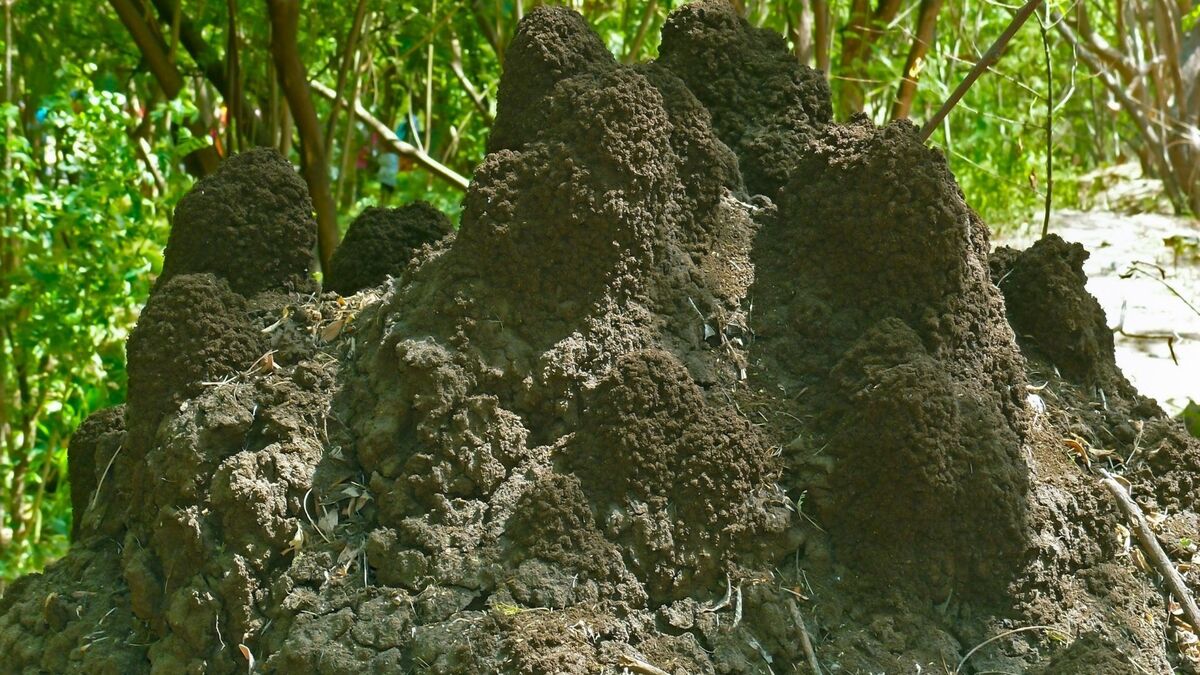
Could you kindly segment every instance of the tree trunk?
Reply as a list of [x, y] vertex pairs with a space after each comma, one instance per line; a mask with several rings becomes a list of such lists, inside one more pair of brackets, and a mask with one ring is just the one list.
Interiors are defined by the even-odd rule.
[[[159, 34], [145, 20], [145, 10], [137, 0], [108, 0], [110, 4], [130, 34], [155, 78], [169, 101], [177, 98], [183, 87], [183, 78], [170, 58], [169, 53]], [[215, 171], [219, 163], [219, 157], [214, 147], [206, 146], [189, 154], [185, 162], [190, 172], [197, 176], [203, 176]], [[193, 134], [202, 138], [208, 135], [208, 129], [196, 122], [188, 125]]]
[[815, 67], [823, 72], [828, 76], [831, 64], [830, 56], [832, 37], [832, 24], [828, 0], [813, 0], [813, 9], [814, 19], [813, 23]]
[[932, 41], [937, 19], [943, 0], [922, 0], [917, 21], [917, 30], [906, 60], [902, 80], [891, 113], [891, 119], [908, 119], [915, 96], [919, 74], [924, 64], [925, 57]]
[[842, 79], [839, 98], [839, 108], [843, 116], [862, 111], [865, 101], [865, 94], [862, 84], [865, 75], [864, 66], [869, 60], [871, 50], [885, 30], [888, 23], [894, 19], [901, 5], [900, 0], [880, 0], [873, 12], [869, 7], [869, 0], [854, 0], [850, 10], [850, 17], [844, 33], [839, 75]]
[[336, 213], [330, 190], [330, 182], [321, 129], [309, 91], [306, 74], [297, 49], [297, 37], [300, 0], [268, 0], [271, 25], [271, 52], [283, 91], [300, 137], [301, 170], [307, 184], [316, 211], [318, 226], [318, 252], [322, 271], [328, 275], [333, 251], [338, 243]]

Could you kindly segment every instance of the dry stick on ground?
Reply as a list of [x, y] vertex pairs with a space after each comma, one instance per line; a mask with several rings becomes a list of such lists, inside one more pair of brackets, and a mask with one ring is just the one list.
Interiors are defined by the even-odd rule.
[[1200, 611], [1186, 584], [1162, 548], [1140, 509], [1123, 487], [1108, 471], [1101, 469], [1101, 473], [1104, 477], [1101, 482], [1115, 498], [1120, 509], [1130, 524], [1139, 542], [1149, 561], [1163, 578], [1170, 591], [1182, 608], [1185, 617], [1193, 630], [1200, 630]]
[[1036, 625], [1032, 626], [1027, 626], [1005, 631], [986, 640], [978, 644], [970, 650], [962, 658], [953, 672], [953, 675], [959, 675], [967, 662], [975, 653], [987, 645], [1001, 639], [1015, 634], [1037, 630], [1051, 631], [1058, 632], [1054, 627], [1045, 625]]
[[790, 609], [794, 620], [801, 634], [801, 644], [810, 667], [814, 675], [822, 675], [822, 671], [804, 621], [799, 609], [794, 601], [789, 601]]
[[1008, 42], [1044, 0], [1030, 0], [1019, 9], [1010, 24], [958, 86], [934, 116], [927, 121], [920, 131], [920, 142], [926, 142], [937, 127], [984, 71], [997, 62]]
[[[355, 114], [375, 132], [381, 136], [390, 149], [400, 155], [408, 157], [424, 167], [436, 176], [446, 181], [458, 189], [465, 190], [469, 183], [468, 179], [407, 142], [400, 140], [391, 129], [368, 111], [360, 104], [355, 104], [354, 109]], [[332, 99], [335, 95], [333, 91], [319, 82], [311, 80], [310, 85], [313, 90], [328, 99]]]
[[621, 666], [626, 669], [646, 675], [670, 675], [668, 672], [636, 657], [625, 655], [621, 659]]
[[271, 25], [271, 52], [282, 87], [300, 136], [301, 146], [301, 168], [317, 214], [318, 250], [321, 268], [325, 273], [329, 273], [332, 254], [338, 243], [336, 211], [331, 195], [329, 175], [320, 125], [309, 92], [305, 70], [298, 51], [297, 38], [299, 18], [300, 0], [268, 0]]

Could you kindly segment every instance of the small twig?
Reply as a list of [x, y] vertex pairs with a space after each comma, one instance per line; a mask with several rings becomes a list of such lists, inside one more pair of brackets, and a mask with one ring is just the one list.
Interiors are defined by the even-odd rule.
[[1010, 24], [979, 61], [975, 65], [937, 112], [921, 129], [919, 137], [922, 143], [926, 142], [945, 117], [961, 99], [982, 73], [998, 60], [1007, 44], [1043, 0], [1030, 0], [1019, 9]]
[[90, 501], [87, 511], [94, 509], [105, 480], [117, 456], [124, 446], [121, 443], [110, 458], [99, 480], [96, 488]]
[[801, 640], [801, 644], [811, 669], [814, 675], [822, 675], [822, 670], [818, 661], [808, 632], [805, 623], [797, 605], [794, 601], [789, 601], [790, 609], [794, 620], [800, 632]]
[[450, 66], [456, 78], [476, 108], [487, 122], [491, 122], [493, 118], [488, 105], [484, 97], [476, 88], [467, 76], [463, 67], [461, 44], [456, 36], [452, 35], [450, 42], [451, 50]]
[[313, 527], [326, 543], [331, 543], [331, 541], [317, 525], [310, 514], [307, 506], [308, 498], [312, 491], [311, 487], [305, 494], [302, 500], [302, 505], [304, 513], [311, 526]]
[[640, 54], [645, 37], [650, 24], [656, 13], [657, 7], [657, 0], [651, 0], [647, 4], [634, 37], [623, 59], [624, 63], [629, 64], [634, 63]]
[[1101, 469], [1102, 483], [1114, 497], [1134, 532], [1142, 549], [1149, 561], [1163, 578], [1171, 593], [1179, 603], [1188, 622], [1193, 629], [1200, 630], [1200, 611], [1186, 584], [1162, 548], [1146, 520], [1139, 506], [1132, 499], [1121, 484], [1106, 470]]
[[[364, 108], [360, 103], [355, 103], [353, 110], [355, 115], [381, 137], [393, 152], [411, 158], [432, 173], [458, 189], [466, 190], [469, 180], [435, 159], [421, 149], [398, 138], [394, 131]], [[333, 90], [314, 79], [309, 82], [311, 89], [330, 101], [337, 97]]]
[[[1127, 279], [1139, 273], [1157, 281], [1186, 305], [1191, 311], [1200, 316], [1200, 310], [1174, 288], [1171, 284], [1167, 283], [1165, 270], [1156, 264], [1143, 261], [1133, 261], [1129, 269], [1124, 274], [1118, 275], [1123, 279]], [[1153, 267], [1160, 273], [1157, 277], [1151, 274], [1141, 267], [1144, 265]]]
[[666, 671], [661, 669], [647, 662], [635, 657], [627, 655], [622, 655], [620, 664], [623, 668], [648, 675], [671, 675]]
[[973, 654], [985, 646], [997, 640], [1013, 634], [1035, 630], [1058, 631], [1054, 627], [1043, 625], [1037, 625], [1033, 626], [1028, 626], [1005, 631], [980, 643], [970, 650], [960, 661], [958, 665], [955, 669], [953, 675], [957, 675], [961, 672], [963, 667]]
[[719, 611], [719, 610], [729, 606], [733, 593], [733, 587], [730, 579], [727, 575], [727, 590], [725, 596], [715, 604], [709, 607], [701, 608], [699, 611], [703, 613], [709, 613]]

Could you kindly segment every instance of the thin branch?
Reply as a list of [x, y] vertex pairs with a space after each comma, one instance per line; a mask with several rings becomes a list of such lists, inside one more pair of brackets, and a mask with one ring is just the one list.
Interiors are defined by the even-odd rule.
[[343, 50], [340, 59], [335, 90], [337, 95], [333, 101], [326, 125], [325, 140], [325, 154], [328, 158], [332, 155], [333, 138], [341, 101], [346, 91], [347, 78], [352, 68], [352, 64], [365, 17], [367, 0], [359, 0], [350, 30], [345, 41]]
[[630, 44], [623, 60], [624, 63], [629, 64], [635, 62], [639, 56], [650, 24], [656, 14], [657, 8], [657, 0], [649, 0], [643, 13], [633, 40]]
[[1053, 133], [1054, 105], [1052, 64], [1050, 46], [1047, 26], [1051, 20], [1049, 7], [1047, 4], [1045, 22], [1039, 16], [1039, 28], [1044, 51], [1045, 66], [1047, 79], [1045, 132], [1046, 138], [1046, 191], [1044, 209], [1044, 218], [1041, 238], [1047, 237], [1051, 217], [1053, 186]]
[[1200, 629], [1200, 611], [1185, 582], [1162, 548], [1139, 507], [1126, 490], [1108, 471], [1101, 469], [1101, 473], [1104, 477], [1101, 482], [1112, 495], [1132, 528], [1148, 560], [1163, 578], [1168, 588], [1182, 608], [1184, 616], [1194, 629]]
[[1176, 206], [1187, 203], [1186, 194], [1180, 186], [1165, 154], [1165, 145], [1144, 113], [1148, 109], [1146, 104], [1134, 100], [1127, 91], [1113, 76], [1087, 44], [1083, 43], [1066, 22], [1056, 19], [1054, 24], [1060, 35], [1075, 47], [1081, 59], [1087, 64], [1094, 74], [1121, 106], [1138, 128], [1139, 132], [1151, 148], [1150, 154], [1169, 197]]
[[919, 74], [922, 69], [932, 39], [943, 0], [922, 0], [917, 21], [917, 29], [906, 60], [902, 80], [891, 113], [891, 119], [903, 119], [909, 116], [916, 93]]
[[[466, 190], [469, 180], [412, 145], [398, 138], [394, 131], [364, 108], [361, 104], [356, 104], [353, 109], [357, 117], [383, 138], [390, 148], [399, 155], [409, 157], [435, 175], [461, 190]], [[332, 100], [335, 96], [334, 91], [317, 81], [310, 81], [311, 88], [323, 97]]]
[[301, 170], [307, 184], [317, 216], [318, 251], [322, 270], [328, 274], [333, 252], [338, 243], [336, 210], [332, 200], [328, 168], [320, 126], [306, 82], [305, 70], [298, 51], [297, 38], [300, 8], [300, 0], [267, 0], [271, 24], [271, 53], [279, 79], [300, 136]]
[[1000, 58], [1006, 45], [1020, 28], [1028, 19], [1043, 0], [1030, 0], [1019, 9], [1010, 24], [958, 86], [934, 116], [927, 122], [920, 132], [920, 140], [925, 143], [932, 133], [979, 77], [985, 71]]
[[450, 43], [452, 57], [450, 61], [451, 70], [477, 109], [489, 124], [493, 119], [486, 100], [469, 79], [466, 74], [462, 62], [462, 52], [461, 45], [456, 36], [452, 35]]
[[[166, 46], [159, 35], [145, 19], [144, 12], [140, 11], [140, 3], [133, 0], [109, 0], [109, 4], [115, 11], [139, 49], [156, 80], [169, 100], [177, 98], [183, 87], [183, 78], [171, 59]], [[207, 145], [187, 155], [192, 164], [189, 168], [195, 175], [202, 176], [214, 172], [219, 162], [219, 158], [214, 148]], [[207, 135], [207, 130], [199, 122], [188, 125], [195, 136], [203, 137]]]

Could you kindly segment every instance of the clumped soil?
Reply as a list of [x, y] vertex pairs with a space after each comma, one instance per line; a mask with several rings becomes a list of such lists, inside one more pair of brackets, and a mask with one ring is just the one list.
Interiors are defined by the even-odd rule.
[[420, 247], [433, 244], [452, 230], [452, 224], [446, 216], [427, 202], [417, 201], [399, 208], [368, 207], [351, 223], [333, 256], [331, 269], [324, 283], [324, 288], [342, 295], [351, 295], [365, 289], [383, 284], [389, 276], [399, 276]]
[[[574, 12], [538, 7], [522, 21], [506, 59], [490, 153], [474, 175], [457, 233], [425, 205], [363, 214], [346, 238], [327, 293], [313, 296], [304, 277], [313, 226], [300, 180], [266, 150], [235, 157], [180, 204], [165, 270], [129, 343], [130, 402], [89, 418], [70, 445], [77, 536], [67, 558], [13, 584], [0, 602], [0, 672], [805, 673], [814, 658], [826, 672], [1096, 673], [1195, 672], [1195, 637], [1173, 615], [1155, 575], [1146, 570], [1096, 472], [1102, 467], [1124, 475], [1176, 561], [1195, 556], [1200, 446], [1127, 383], [1116, 367], [1104, 314], [1083, 289], [1083, 251], [1051, 236], [1026, 251], [989, 251], [988, 231], [958, 189], [942, 155], [921, 145], [910, 123], [833, 122], [824, 77], [794, 62], [780, 38], [747, 25], [722, 1], [684, 5], [668, 18], [658, 62], [621, 66]], [[223, 224], [222, 237], [195, 244], [200, 224]]]

